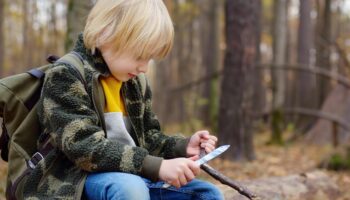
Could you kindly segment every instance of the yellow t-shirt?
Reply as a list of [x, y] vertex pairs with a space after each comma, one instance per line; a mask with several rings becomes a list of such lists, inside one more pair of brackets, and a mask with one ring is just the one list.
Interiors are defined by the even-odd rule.
[[103, 88], [106, 100], [105, 111], [106, 113], [111, 112], [122, 112], [124, 116], [126, 115], [125, 106], [121, 94], [120, 96], [121, 85], [122, 87], [122, 82], [116, 79], [112, 76], [110, 76], [101, 79], [101, 83]]

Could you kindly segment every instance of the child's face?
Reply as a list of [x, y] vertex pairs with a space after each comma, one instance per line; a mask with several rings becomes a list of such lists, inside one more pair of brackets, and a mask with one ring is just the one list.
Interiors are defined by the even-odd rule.
[[131, 56], [127, 54], [116, 54], [112, 47], [107, 44], [102, 46], [98, 49], [100, 50], [105, 61], [111, 73], [114, 77], [120, 81], [124, 82], [136, 76], [140, 73], [145, 73], [147, 72], [149, 60], [137, 60], [135, 59]]

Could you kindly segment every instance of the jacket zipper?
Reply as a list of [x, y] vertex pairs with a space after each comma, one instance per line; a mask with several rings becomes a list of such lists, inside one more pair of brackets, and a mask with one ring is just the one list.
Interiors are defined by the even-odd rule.
[[140, 146], [140, 142], [137, 136], [137, 134], [136, 129], [130, 117], [129, 112], [129, 107], [126, 102], [126, 93], [124, 87], [122, 87], [122, 96], [124, 103], [126, 113], [128, 117], [133, 130], [133, 131], [136, 141], [135, 140], [136, 145]]

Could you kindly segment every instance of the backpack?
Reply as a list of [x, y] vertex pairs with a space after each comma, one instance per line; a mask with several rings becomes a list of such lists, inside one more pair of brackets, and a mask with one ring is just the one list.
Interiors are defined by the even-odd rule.
[[[51, 56], [47, 59], [51, 64], [36, 68], [24, 73], [19, 74], [0, 79], [0, 117], [3, 118], [2, 127], [2, 133], [0, 139], [1, 158], [8, 163], [8, 172], [6, 194], [6, 198], [11, 200], [22, 199], [22, 186], [26, 177], [36, 165], [39, 161], [43, 159], [50, 149], [37, 149], [37, 142], [41, 133], [40, 126], [37, 115], [37, 101], [39, 100], [44, 79], [45, 72], [57, 63], [67, 64], [77, 71], [83, 83], [85, 83], [84, 68], [84, 62], [82, 57], [77, 53], [73, 51], [60, 58]], [[147, 81], [145, 75], [142, 73], [137, 76], [140, 82], [142, 95], [145, 96]]]
[[37, 149], [37, 141], [41, 133], [40, 126], [37, 115], [37, 103], [40, 97], [41, 91], [43, 84], [45, 72], [57, 63], [67, 64], [79, 72], [84, 81], [83, 61], [80, 55], [76, 52], [72, 52], [67, 54], [60, 59], [54, 56], [50, 56], [47, 60], [51, 63], [31, 70], [27, 72], [7, 77], [0, 79], [0, 117], [3, 119], [2, 124], [2, 133], [0, 139], [0, 144], [1, 156], [3, 160], [8, 162], [8, 170], [6, 194], [6, 199], [22, 199], [22, 190], [21, 185], [26, 177], [36, 165], [47, 153]]

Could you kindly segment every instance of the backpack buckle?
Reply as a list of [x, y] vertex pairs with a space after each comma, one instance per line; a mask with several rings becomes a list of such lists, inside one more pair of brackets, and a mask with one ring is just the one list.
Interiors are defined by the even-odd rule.
[[43, 155], [39, 152], [36, 152], [31, 158], [28, 162], [28, 166], [32, 169], [35, 169], [36, 165], [43, 159], [44, 159]]

